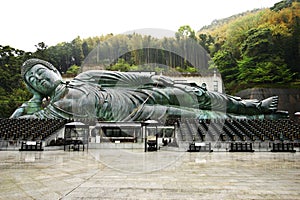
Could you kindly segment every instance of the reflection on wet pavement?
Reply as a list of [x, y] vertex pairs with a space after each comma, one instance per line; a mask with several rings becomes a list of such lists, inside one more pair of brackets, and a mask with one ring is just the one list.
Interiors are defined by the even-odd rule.
[[63, 151], [59, 150], [53, 151], [34, 152], [0, 151], [0, 199], [89, 199], [93, 198], [98, 199], [206, 199], [300, 199], [300, 153], [273, 153], [269, 152], [241, 153], [218, 152], [208, 153], [194, 153], [170, 151], [145, 152], [137, 149], [132, 150], [90, 149], [83, 152]]

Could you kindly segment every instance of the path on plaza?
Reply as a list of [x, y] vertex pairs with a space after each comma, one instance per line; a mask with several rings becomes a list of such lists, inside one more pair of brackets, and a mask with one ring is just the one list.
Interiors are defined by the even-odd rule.
[[81, 152], [59, 150], [53, 151], [34, 152], [0, 151], [0, 199], [112, 199], [300, 199], [300, 153], [277, 153], [265, 152], [243, 153], [216, 152], [210, 153], [193, 153], [174, 151], [143, 152], [143, 150], [135, 150], [90, 149], [87, 151]]

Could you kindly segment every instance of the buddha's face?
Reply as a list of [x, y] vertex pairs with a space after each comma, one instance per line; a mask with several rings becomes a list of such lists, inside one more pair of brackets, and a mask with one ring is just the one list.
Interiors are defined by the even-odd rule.
[[26, 82], [35, 90], [40, 93], [46, 95], [50, 95], [55, 88], [60, 84], [62, 79], [61, 76], [58, 71], [51, 70], [43, 65], [42, 64], [38, 64], [34, 66], [29, 70], [27, 72], [25, 75]]

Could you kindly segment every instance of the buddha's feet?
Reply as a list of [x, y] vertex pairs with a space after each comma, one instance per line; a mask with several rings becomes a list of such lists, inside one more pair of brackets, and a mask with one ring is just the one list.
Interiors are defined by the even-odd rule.
[[278, 96], [272, 96], [274, 97], [270, 97], [261, 101], [261, 105], [260, 105], [262, 110], [264, 110], [266, 112], [276, 112], [278, 107]]

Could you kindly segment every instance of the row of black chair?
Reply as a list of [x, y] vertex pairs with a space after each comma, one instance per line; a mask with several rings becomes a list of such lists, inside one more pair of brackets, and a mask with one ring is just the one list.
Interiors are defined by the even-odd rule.
[[31, 141], [39, 140], [43, 140], [49, 136], [62, 127], [63, 127], [66, 122], [66, 120], [56, 119], [28, 119], [24, 118], [16, 119], [10, 119], [4, 118], [6, 119], [0, 119], [0, 139], [3, 140], [33, 140]]
[[296, 141], [300, 140], [300, 124], [297, 123], [290, 119], [271, 120], [263, 119], [221, 119], [203, 120], [187, 118], [179, 119], [174, 123], [176, 124], [178, 123], [179, 132], [180, 136], [179, 139], [185, 141], [214, 141], [218, 140], [225, 141]]

